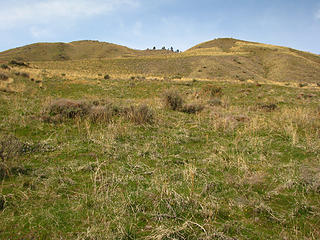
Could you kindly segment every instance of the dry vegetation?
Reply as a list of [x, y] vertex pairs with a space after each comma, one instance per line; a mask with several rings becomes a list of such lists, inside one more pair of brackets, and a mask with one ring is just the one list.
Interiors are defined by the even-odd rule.
[[[87, 65], [88, 72], [77, 69], [85, 61], [66, 61], [62, 63], [53, 62], [49, 70], [49, 63], [32, 63], [28, 66], [13, 66], [0, 72], [9, 78], [0, 81], [13, 91], [0, 91], [0, 239], [249, 239], [320, 239], [320, 233], [320, 104], [320, 88], [312, 84], [302, 87], [295, 83], [288, 86], [270, 83], [233, 80], [226, 77], [218, 81], [180, 77], [184, 72], [169, 71], [164, 79], [130, 70], [121, 77], [105, 66]], [[235, 49], [234, 41], [224, 45], [215, 43], [216, 51], [225, 51], [229, 54]], [[147, 61], [138, 58], [127, 61], [124, 65], [135, 61], [138, 67]], [[171, 63], [176, 60], [176, 56], [160, 57]], [[106, 63], [126, 61], [113, 59], [101, 61]], [[201, 63], [203, 73], [211, 66]], [[156, 58], [150, 57], [150, 69]], [[87, 61], [97, 65], [99, 60]], [[192, 63], [189, 71], [195, 71]]]

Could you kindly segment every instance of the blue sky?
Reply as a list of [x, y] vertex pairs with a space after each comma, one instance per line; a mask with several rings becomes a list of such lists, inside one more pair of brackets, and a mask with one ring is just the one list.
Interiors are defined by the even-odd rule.
[[67, 42], [86, 39], [104, 41], [123, 45], [137, 49], [167, 46], [185, 50], [199, 43], [221, 37], [228, 37], [292, 47], [298, 49], [320, 54], [320, 0], [198, 0], [194, 1], [184, 0], [0, 0], [0, 51], [37, 42]]

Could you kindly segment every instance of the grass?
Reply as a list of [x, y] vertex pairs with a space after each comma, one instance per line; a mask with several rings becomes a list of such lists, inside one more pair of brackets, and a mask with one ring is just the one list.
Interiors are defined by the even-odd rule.
[[[42, 85], [21, 76], [16, 76], [14, 67], [8, 75], [14, 79], [10, 87], [19, 90], [11, 93], [0, 92], [0, 136], [11, 136], [26, 149], [2, 161], [10, 172], [0, 180], [0, 239], [316, 239], [320, 238], [319, 217], [320, 203], [319, 181], [320, 167], [319, 156], [320, 152], [319, 89], [308, 86], [303, 88], [277, 85], [224, 80], [214, 81], [161, 80], [149, 77], [129, 79], [137, 73], [132, 73], [126, 78], [117, 78], [109, 71], [99, 70], [112, 74], [112, 78], [103, 82], [103, 76], [97, 77], [83, 74], [75, 80], [67, 70], [65, 76], [50, 74], [42, 69], [23, 69], [41, 81]], [[178, 105], [183, 108], [184, 104], [201, 103], [202, 111], [194, 115], [163, 107], [163, 94], [168, 89], [175, 89], [175, 94], [185, 101]], [[61, 122], [43, 121], [44, 113], [52, 117], [60, 114], [64, 116]], [[204, 89], [220, 89], [216, 95]]]

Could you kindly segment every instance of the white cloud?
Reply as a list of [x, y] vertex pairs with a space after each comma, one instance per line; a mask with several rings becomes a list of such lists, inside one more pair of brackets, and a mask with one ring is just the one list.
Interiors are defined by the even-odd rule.
[[108, 14], [122, 7], [137, 7], [138, 3], [137, 0], [41, 0], [36, 0], [30, 1], [13, 1], [13, 4], [8, 4], [1, 7], [0, 14], [0, 29], [8, 29], [23, 25], [41, 24], [41, 25], [50, 23], [81, 19], [94, 16]]

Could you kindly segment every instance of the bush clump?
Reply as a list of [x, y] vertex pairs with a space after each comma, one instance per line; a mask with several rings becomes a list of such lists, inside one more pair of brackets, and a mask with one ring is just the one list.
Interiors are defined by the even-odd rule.
[[9, 65], [17, 66], [22, 67], [28, 67], [28, 65], [26, 63], [14, 60], [11, 60], [9, 63]]
[[4, 73], [0, 73], [0, 80], [4, 81], [8, 80], [9, 77], [5, 74]]
[[154, 113], [152, 109], [146, 105], [144, 104], [137, 106], [132, 106], [127, 109], [124, 110], [124, 111], [126, 118], [130, 120], [135, 123], [140, 124], [152, 124], [154, 121]]
[[116, 113], [114, 109], [111, 105], [105, 106], [97, 105], [99, 106], [93, 106], [90, 108], [89, 115], [89, 119], [93, 122], [97, 123], [98, 122], [110, 122], [113, 116], [117, 114]]
[[46, 116], [45, 120], [51, 121], [60, 121], [64, 119], [73, 119], [77, 117], [82, 117], [88, 115], [90, 111], [90, 105], [85, 102], [77, 100], [65, 99], [58, 99], [50, 104], [48, 107], [47, 112], [48, 116]]
[[0, 67], [2, 69], [6, 69], [4, 70], [9, 69], [10, 69], [8, 65], [4, 64], [1, 64]]
[[115, 105], [108, 100], [83, 101], [66, 99], [58, 99], [50, 104], [48, 107], [46, 107], [43, 113], [42, 120], [49, 122], [56, 123], [60, 123], [68, 119], [87, 119], [94, 123], [107, 123], [111, 121], [113, 117], [118, 116], [122, 116], [129, 120], [134, 122], [138, 124], [149, 124], [153, 123], [154, 118], [154, 114], [152, 110], [146, 105], [141, 105], [124, 108], [120, 106]]
[[182, 112], [190, 114], [194, 114], [200, 112], [204, 109], [204, 106], [202, 104], [198, 103], [189, 103], [191, 104], [186, 104], [182, 106], [181, 111]]
[[111, 78], [110, 75], [106, 74], [104, 77], [105, 80], [109, 80]]
[[183, 104], [183, 100], [179, 93], [177, 91], [173, 90], [167, 90], [163, 95], [164, 103], [166, 107], [172, 110], [179, 110], [181, 109]]

